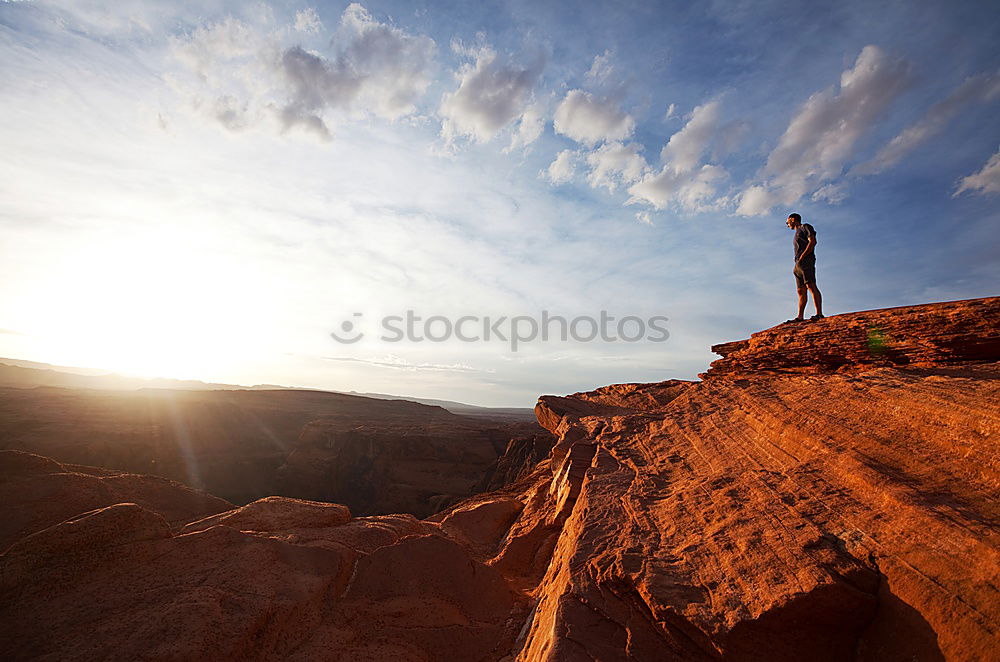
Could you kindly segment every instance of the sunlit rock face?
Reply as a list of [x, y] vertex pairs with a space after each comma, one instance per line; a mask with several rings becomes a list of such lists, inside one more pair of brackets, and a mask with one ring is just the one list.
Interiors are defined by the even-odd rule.
[[784, 325], [725, 346], [703, 382], [617, 385], [567, 397], [541, 397], [537, 409], [539, 421], [558, 436], [544, 497], [529, 501], [497, 559], [541, 524], [554, 523], [533, 617], [519, 654], [525, 659], [680, 659], [786, 660], [989, 659], [1000, 649], [1000, 547], [997, 532], [1000, 498], [997, 452], [1000, 408], [1000, 298], [846, 314], [810, 324]]
[[993, 360], [1000, 355], [1000, 329], [996, 321], [1000, 314], [1000, 297], [987, 298], [849, 313], [819, 321], [799, 324], [784, 324], [753, 334], [749, 339], [717, 345], [711, 349], [724, 357], [715, 361], [702, 377], [709, 378], [730, 373], [846, 372], [880, 366], [935, 366]]
[[[1000, 545], [997, 541], [1000, 492], [996, 439], [1000, 428], [1000, 357], [988, 347], [1000, 328], [996, 299], [867, 312], [887, 329], [882, 344], [912, 358], [906, 363], [881, 358], [774, 366], [773, 343], [744, 344], [739, 366], [716, 371], [703, 381], [613, 385], [585, 393], [539, 398], [536, 417], [557, 439], [545, 458], [500, 489], [474, 496], [423, 520], [407, 515], [355, 516], [343, 505], [284, 498], [263, 499], [239, 508], [197, 501], [184, 486], [164, 487], [152, 501], [137, 478], [75, 507], [88, 512], [22, 518], [8, 530], [0, 591], [0, 634], [10, 659], [128, 659], [533, 660], [773, 660], [778, 661], [989, 660], [1000, 650]], [[0, 461], [8, 510], [27, 512], [64, 493], [40, 487], [81, 471], [37, 457]], [[821, 333], [831, 355], [857, 325], [854, 314], [830, 318], [798, 333]], [[971, 355], [942, 331], [906, 322], [943, 315], [979, 348]], [[530, 458], [527, 446], [514, 444], [509, 458]], [[783, 326], [763, 333], [793, 339]]]

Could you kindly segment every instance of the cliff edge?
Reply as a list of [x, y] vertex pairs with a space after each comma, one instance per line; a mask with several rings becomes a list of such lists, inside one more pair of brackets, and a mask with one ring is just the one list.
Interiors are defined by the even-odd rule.
[[[161, 500], [108, 505], [54, 524], [50, 518], [20, 525], [1, 561], [0, 637], [10, 643], [7, 659], [80, 659], [110, 655], [143, 659], [516, 660], [717, 660], [822, 661], [997, 660], [1000, 649], [1000, 472], [997, 467], [1000, 414], [1000, 297], [839, 315], [810, 325], [783, 325], [716, 348], [722, 356], [699, 381], [621, 384], [566, 396], [542, 396], [536, 417], [558, 440], [546, 457], [501, 490], [474, 496], [425, 520], [389, 515], [355, 519], [343, 506], [287, 499], [264, 499], [234, 510], [183, 495], [194, 507], [164, 518]], [[14, 510], [36, 507], [46, 471], [57, 476], [74, 470], [20, 457], [0, 467], [35, 467], [0, 475]], [[31, 500], [17, 500], [31, 479]]]

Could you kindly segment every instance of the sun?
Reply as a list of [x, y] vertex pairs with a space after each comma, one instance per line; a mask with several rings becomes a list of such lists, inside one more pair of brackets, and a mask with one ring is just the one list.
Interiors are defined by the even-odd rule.
[[246, 313], [255, 308], [250, 283], [241, 282], [232, 256], [220, 255], [193, 236], [160, 229], [143, 233], [133, 232], [122, 238], [96, 237], [93, 243], [67, 249], [47, 280], [29, 289], [34, 303], [30, 315], [35, 334], [42, 337], [49, 363], [95, 367], [132, 375], [199, 379], [225, 374], [254, 350], [254, 334], [263, 331], [257, 323], [247, 328]]

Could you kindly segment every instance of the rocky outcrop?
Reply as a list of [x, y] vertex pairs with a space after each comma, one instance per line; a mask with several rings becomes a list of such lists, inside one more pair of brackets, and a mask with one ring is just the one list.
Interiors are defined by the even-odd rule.
[[63, 464], [42, 456], [16, 451], [0, 451], [0, 502], [5, 503], [5, 515], [0, 521], [0, 548], [4, 549], [29, 534], [59, 523], [85, 512], [125, 502], [133, 502], [152, 512], [158, 513], [169, 525], [177, 527], [213, 514], [230, 510], [234, 506], [224, 500], [164, 478]]
[[[0, 633], [6, 660], [32, 659], [309, 660], [436, 660], [439, 650], [458, 660], [499, 659], [513, 637], [515, 596], [497, 570], [473, 558], [465, 546], [443, 533], [441, 526], [405, 514], [353, 519], [345, 506], [272, 497], [172, 528], [163, 514], [190, 499], [189, 488], [172, 483], [173, 499], [162, 503], [128, 501], [81, 512], [48, 526], [40, 519], [20, 529], [21, 536], [0, 557]], [[44, 470], [51, 481], [62, 474], [57, 463], [19, 453], [4, 465], [9, 484], [22, 485]], [[22, 513], [39, 505], [32, 499], [15, 499], [4, 506]], [[142, 497], [141, 484], [132, 482], [119, 497]], [[78, 509], [92, 504], [77, 502]]]
[[725, 374], [741, 374], [761, 372], [827, 372], [869, 368], [875, 366], [901, 366], [944, 365], [996, 360], [1000, 353], [1000, 296], [943, 303], [874, 310], [839, 315], [814, 322], [783, 324], [751, 335], [750, 339], [716, 345], [711, 349], [724, 357], [713, 362], [702, 378], [710, 378]]
[[[511, 471], [500, 489], [468, 498], [422, 521], [408, 515], [353, 517], [346, 506], [273, 497], [171, 526], [161, 512], [121, 492], [124, 502], [76, 514], [53, 524], [24, 525], [0, 560], [0, 635], [11, 659], [84, 659], [113, 656], [131, 659], [472, 660], [829, 661], [994, 660], [1000, 647], [1000, 475], [997, 440], [1000, 429], [1000, 364], [987, 341], [951, 341], [940, 331], [932, 342], [914, 330], [904, 346], [912, 361], [883, 363], [858, 357], [834, 367], [824, 356], [846, 356], [856, 315], [825, 319], [810, 367], [802, 346], [794, 365], [777, 365], [770, 343], [744, 344], [738, 361], [700, 381], [615, 385], [566, 397], [540, 397], [536, 417], [556, 438], [547, 456], [526, 472], [520, 461], [535, 451], [512, 449]], [[950, 311], [953, 333], [974, 327], [982, 338], [994, 337], [1000, 317], [982, 317], [995, 300], [876, 311], [883, 326], [894, 329]], [[14, 480], [37, 471], [59, 476], [58, 464], [32, 458], [12, 463]], [[787, 328], [763, 331], [792, 344]]]
[[[553, 550], [535, 590], [538, 600], [519, 654], [525, 660], [600, 659], [853, 660], [993, 660], [1000, 649], [1000, 545], [997, 538], [1000, 497], [996, 442], [1000, 426], [1000, 354], [994, 341], [1000, 326], [996, 298], [839, 316], [793, 330], [783, 326], [726, 346], [704, 382], [615, 386], [566, 397], [541, 397], [538, 419], [558, 436], [544, 498], [529, 499], [497, 558], [532, 556], [515, 546], [548, 526], [548, 537], [538, 536], [529, 547]], [[911, 359], [884, 363], [859, 352], [855, 332], [869, 328], [869, 320], [879, 320], [888, 347]]]

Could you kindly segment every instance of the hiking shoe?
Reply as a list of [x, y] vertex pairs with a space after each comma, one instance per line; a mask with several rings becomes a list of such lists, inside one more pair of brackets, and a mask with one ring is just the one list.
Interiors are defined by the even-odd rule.
[[821, 314], [815, 314], [809, 318], [809, 321], [815, 321], [820, 320], [825, 318], [825, 316]]
[[802, 322], [805, 320], [802, 318], [792, 318], [794, 319], [789, 319], [782, 323], [784, 324], [797, 323]]

